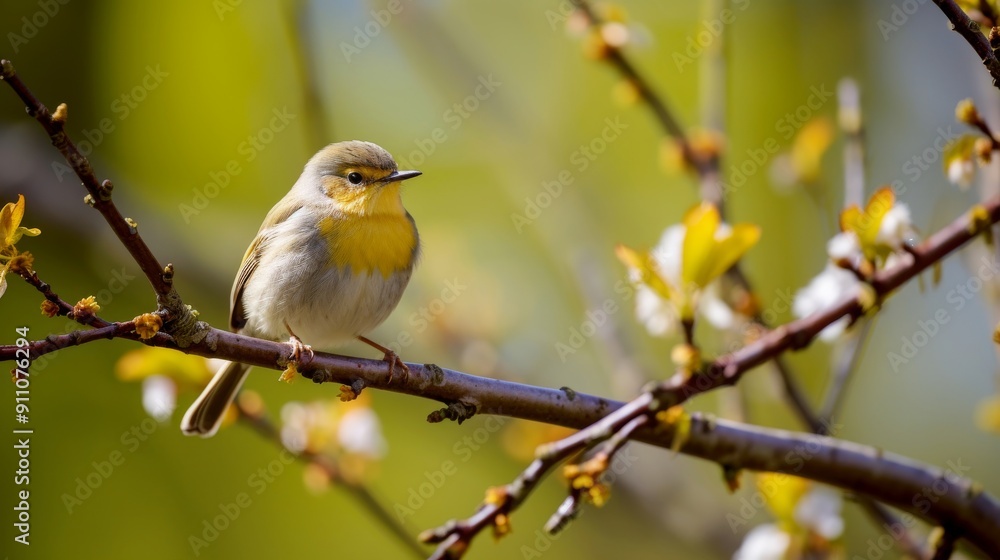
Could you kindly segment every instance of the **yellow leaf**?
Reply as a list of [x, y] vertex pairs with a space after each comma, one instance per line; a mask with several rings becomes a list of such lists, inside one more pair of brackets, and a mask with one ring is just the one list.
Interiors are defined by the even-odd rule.
[[662, 276], [656, 263], [649, 254], [643, 254], [623, 245], [617, 245], [616, 254], [621, 262], [630, 268], [637, 270], [640, 274], [640, 282], [650, 288], [662, 298], [669, 301], [674, 300], [674, 290]]
[[[0, 250], [12, 244], [9, 240], [12, 238], [15, 226], [13, 224], [13, 215], [15, 207], [15, 203], [6, 203], [0, 211]], [[23, 200], [23, 196], [19, 195], [19, 203]]]
[[799, 180], [804, 183], [813, 183], [819, 178], [821, 167], [822, 158], [832, 142], [834, 132], [832, 123], [825, 117], [818, 117], [806, 123], [796, 137], [791, 150], [792, 162]]
[[690, 437], [691, 429], [692, 425], [691, 416], [685, 412], [675, 424], [675, 432], [671, 444], [671, 450], [675, 453], [679, 452]]
[[878, 235], [884, 216], [893, 206], [895, 202], [895, 196], [890, 186], [884, 186], [874, 193], [868, 202], [863, 213], [858, 207], [853, 205], [840, 213], [841, 230], [855, 232], [865, 258], [873, 263], [877, 257], [885, 257], [890, 249], [879, 245], [877, 241]]
[[979, 136], [971, 134], [964, 134], [947, 143], [942, 153], [942, 166], [945, 176], [947, 176], [949, 167], [952, 162], [956, 160], [965, 160], [972, 159], [974, 155], [975, 144]]
[[25, 202], [24, 196], [19, 194], [17, 203], [6, 203], [0, 211], [0, 250], [12, 246], [18, 242], [23, 235], [36, 236], [40, 234], [40, 230], [36, 228], [31, 228], [19, 227], [24, 214]]
[[145, 347], [125, 353], [115, 365], [115, 374], [121, 381], [139, 381], [154, 375], [162, 375], [170, 378], [182, 386], [198, 389], [204, 386], [212, 376], [205, 358], [186, 354], [172, 350], [150, 347]]
[[732, 227], [731, 235], [719, 241], [713, 255], [711, 267], [709, 271], [709, 281], [713, 280], [724, 273], [741, 258], [744, 253], [756, 244], [762, 232], [758, 226], [751, 224], [737, 224]]
[[976, 424], [979, 429], [996, 433], [1000, 433], [1000, 396], [994, 395], [984, 400], [978, 405], [976, 415]]
[[855, 224], [858, 222], [861, 212], [857, 205], [851, 205], [851, 206], [843, 210], [840, 215], [840, 229], [845, 232], [850, 231], [855, 231]]
[[720, 218], [717, 207], [710, 203], [705, 202], [688, 211], [683, 220], [686, 230], [683, 244], [682, 259], [682, 279], [685, 290], [692, 284], [699, 287], [704, 287], [707, 283], [706, 279], [710, 270], [712, 253], [716, 243], [715, 235], [720, 223]]
[[791, 529], [795, 527], [794, 511], [799, 501], [808, 490], [810, 483], [805, 479], [782, 473], [760, 473], [757, 477], [757, 486], [764, 498], [767, 505], [781, 526], [786, 529]]
[[[885, 215], [893, 206], [895, 202], [895, 196], [891, 187], [887, 186], [883, 186], [873, 194], [869, 200], [865, 210], [868, 222], [865, 228], [865, 232], [868, 237], [862, 241], [874, 244], [883, 219]], [[866, 220], [862, 219], [862, 223]]]

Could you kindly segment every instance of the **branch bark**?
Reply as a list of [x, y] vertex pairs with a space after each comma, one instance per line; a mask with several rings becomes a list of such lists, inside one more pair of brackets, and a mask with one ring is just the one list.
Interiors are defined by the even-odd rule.
[[[639, 425], [635, 418], [672, 406], [711, 389], [735, 383], [743, 373], [787, 351], [804, 347], [825, 327], [843, 316], [857, 317], [864, 311], [857, 298], [848, 298], [825, 312], [779, 327], [747, 347], [717, 359], [702, 373], [680, 381], [670, 380], [626, 403], [565, 390], [557, 390], [474, 376], [432, 365], [409, 364], [410, 376], [393, 376], [389, 365], [382, 361], [318, 353], [312, 361], [300, 365], [303, 375], [317, 382], [338, 382], [357, 388], [369, 386], [436, 400], [470, 413], [500, 414], [584, 430], [557, 444], [561, 457], [612, 437], [625, 426]], [[824, 437], [749, 426], [694, 415], [690, 434], [680, 449], [683, 453], [710, 460], [729, 468], [786, 472], [864, 494], [945, 526], [962, 528], [962, 537], [991, 556], [1000, 556], [1000, 503], [965, 478], [869, 447]], [[160, 300], [178, 298], [171, 284], [172, 268], [162, 269], [129, 220], [125, 219], [110, 200], [111, 183], [99, 183], [89, 164], [64, 133], [65, 109], [61, 107], [54, 117], [21, 82], [8, 61], [2, 61], [2, 77], [15, 91], [80, 176], [95, 205], [144, 271]], [[144, 343], [208, 357], [215, 357], [272, 369], [284, 369], [291, 347], [287, 344], [255, 339], [198, 324], [201, 336], [193, 340], [168, 328]], [[970, 216], [963, 216], [913, 249], [907, 261], [872, 278], [872, 286], [880, 299], [983, 231]], [[126, 323], [91, 323], [99, 333], [84, 331], [67, 341], [80, 344], [103, 338], [137, 339]], [[672, 432], [659, 427], [642, 427], [634, 433], [634, 439], [668, 449], [675, 444]], [[1000, 221], [1000, 198], [985, 204], [989, 225]], [[47, 340], [33, 342], [33, 356], [64, 347]], [[1, 346], [0, 360], [14, 359], [17, 348]], [[560, 461], [551, 461], [538, 467], [539, 478]]]
[[973, 48], [993, 78], [993, 86], [1000, 88], [1000, 63], [990, 44], [989, 40], [980, 29], [979, 25], [970, 18], [954, 0], [934, 0], [935, 3], [952, 23], [954, 30], [960, 34]]

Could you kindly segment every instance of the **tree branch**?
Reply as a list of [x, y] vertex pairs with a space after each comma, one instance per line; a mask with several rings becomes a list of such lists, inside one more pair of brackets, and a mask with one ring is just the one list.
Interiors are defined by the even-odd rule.
[[[850, 297], [830, 309], [772, 330], [752, 344], [716, 360], [702, 373], [691, 376], [678, 374], [603, 418], [601, 422], [557, 443], [561, 446], [571, 446], [574, 452], [614, 435], [613, 426], [623, 426], [632, 420], [682, 403], [695, 395], [723, 386], [735, 384], [745, 371], [787, 351], [803, 348], [825, 327], [844, 316], [856, 317], [863, 313], [863, 306], [856, 297]], [[875, 275], [871, 284], [880, 301], [905, 282], [980, 233], [986, 225], [971, 226], [975, 223], [967, 213], [927, 239], [924, 243], [909, 252], [910, 260]], [[439, 552], [448, 544], [467, 543], [469, 526], [482, 528], [481, 509], [474, 519], [463, 522], [454, 521], [439, 529], [446, 537], [460, 535], [458, 539], [444, 540]], [[995, 198], [984, 207], [989, 217], [990, 224], [1000, 221], [1000, 198]], [[864, 491], [860, 492], [904, 509], [913, 508], [913, 504], [903, 504], [889, 496]], [[758, 470], [782, 470], [749, 466], [741, 461], [734, 463], [715, 458], [722, 466]], [[658, 446], [670, 447], [671, 441], [659, 441]], [[1000, 547], [1000, 535], [991, 546]], [[873, 504], [884, 517], [888, 512]], [[827, 480], [816, 479], [829, 484], [840, 485]], [[681, 451], [688, 451], [689, 440]], [[551, 469], [557, 462], [544, 465]], [[502, 513], [509, 516], [509, 507]], [[1000, 516], [993, 522], [1000, 523]], [[820, 425], [817, 431], [826, 429]], [[841, 488], [853, 489], [848, 485]]]
[[[674, 434], [660, 426], [639, 428], [654, 413], [714, 388], [735, 383], [744, 372], [784, 352], [805, 347], [819, 331], [842, 316], [856, 317], [864, 312], [857, 298], [849, 298], [828, 310], [777, 328], [749, 346], [715, 360], [703, 373], [662, 383], [628, 403], [567, 391], [549, 389], [473, 376], [432, 365], [409, 364], [410, 376], [393, 378], [390, 365], [380, 360], [368, 360], [320, 353], [302, 365], [303, 375], [317, 382], [362, 383], [371, 386], [462, 406], [476, 413], [499, 414], [583, 429], [549, 448], [551, 460], [532, 463], [531, 483], [518, 486], [523, 495], [517, 502], [503, 500], [511, 512], [553, 466], [576, 452], [613, 437], [624, 428], [635, 429], [634, 439], [662, 447], [674, 446]], [[1000, 536], [994, 533], [1000, 522], [1000, 503], [966, 479], [868, 447], [827, 438], [748, 426], [695, 415], [681, 451], [731, 468], [787, 472], [871, 496], [946, 526], [962, 526], [962, 536], [989, 555], [1000, 556]], [[171, 285], [172, 267], [162, 269], [134, 228], [110, 202], [110, 182], [98, 185], [92, 169], [64, 133], [65, 107], [50, 115], [14, 73], [9, 61], [3, 61], [2, 78], [14, 89], [82, 179], [98, 209], [140, 265], [160, 299], [177, 296]], [[288, 344], [254, 339], [202, 325], [198, 339], [181, 338], [168, 328], [148, 340], [147, 344], [274, 369], [284, 369], [290, 349]], [[880, 299], [981, 232], [969, 216], [963, 216], [913, 250], [908, 260], [873, 277], [872, 286]], [[90, 321], [101, 337], [134, 339], [138, 336], [109, 323]], [[984, 205], [991, 225], [1000, 219], [1000, 199]], [[1, 346], [0, 360], [13, 359], [16, 348]], [[936, 500], [917, 501], [931, 488]], [[630, 439], [628, 433], [615, 440], [615, 447]], [[92, 334], [88, 339], [80, 332], [76, 340], [97, 340]], [[486, 520], [497, 519], [487, 511]]]
[[954, 0], [934, 0], [935, 3], [952, 23], [954, 30], [960, 34], [973, 48], [993, 78], [993, 86], [1000, 88], [1000, 63], [990, 44], [989, 40], [980, 29], [979, 25], [970, 18]]
[[53, 145], [59, 150], [81, 181], [89, 194], [84, 200], [100, 213], [145, 275], [157, 296], [158, 304], [169, 313], [168, 319], [182, 319], [189, 325], [194, 322], [172, 285], [173, 265], [162, 266], [139, 234], [136, 221], [123, 217], [112, 200], [113, 185], [109, 180], [99, 181], [88, 159], [84, 157], [65, 131], [67, 112], [66, 104], [61, 104], [54, 114], [34, 95], [17, 74], [11, 61], [4, 59], [0, 61], [0, 80], [5, 81], [24, 104], [29, 115], [36, 119], [49, 136]]

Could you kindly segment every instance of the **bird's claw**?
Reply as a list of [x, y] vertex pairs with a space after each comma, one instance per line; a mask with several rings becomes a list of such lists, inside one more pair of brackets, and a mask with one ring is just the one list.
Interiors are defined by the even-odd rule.
[[308, 356], [306, 363], [311, 362], [314, 358], [315, 354], [311, 347], [305, 344], [297, 336], [292, 335], [289, 340], [289, 344], [292, 345], [292, 352], [289, 360], [298, 364], [302, 364], [302, 358], [303, 354]]
[[392, 383], [397, 364], [402, 369], [404, 376], [404, 381], [407, 379], [410, 372], [408, 367], [400, 358], [396, 353], [390, 350], [386, 350], [383, 360], [389, 364], [390, 372], [389, 382]]

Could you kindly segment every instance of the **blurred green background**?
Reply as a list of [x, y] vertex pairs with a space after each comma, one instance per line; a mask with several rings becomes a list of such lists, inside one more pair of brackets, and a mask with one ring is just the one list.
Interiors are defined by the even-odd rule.
[[[294, 182], [307, 158], [328, 142], [358, 138], [378, 143], [425, 176], [407, 183], [403, 200], [420, 227], [425, 255], [400, 306], [371, 337], [386, 344], [412, 335], [402, 358], [537, 384], [628, 398], [649, 374], [667, 376], [672, 342], [648, 336], [613, 286], [627, 276], [612, 254], [615, 243], [647, 248], [698, 199], [691, 177], [664, 172], [659, 162], [662, 134], [646, 106], [620, 102], [612, 68], [588, 58], [560, 15], [567, 2], [407, 1], [388, 19], [386, 2], [168, 2], [16, 0], [0, 3], [1, 52], [48, 107], [68, 103], [70, 135], [87, 149], [99, 177], [114, 181], [116, 201], [163, 262], [175, 263], [179, 293], [213, 325], [226, 326], [231, 279], [263, 216]], [[31, 546], [12, 544], [13, 449], [3, 445], [3, 551], [12, 558], [180, 558], [194, 555], [188, 539], [247, 487], [247, 477], [278, 458], [278, 449], [243, 426], [232, 426], [210, 441], [182, 437], [176, 425], [195, 393], [179, 394], [178, 411], [168, 423], [151, 424], [141, 405], [141, 386], [116, 380], [113, 365], [134, 344], [115, 340], [53, 354], [32, 370]], [[983, 186], [963, 194], [943, 178], [938, 160], [916, 175], [905, 165], [954, 125], [954, 103], [972, 96], [988, 120], [1000, 124], [997, 96], [974, 54], [931, 2], [793, 1], [734, 2], [735, 20], [728, 24], [725, 175], [770, 137], [791, 148], [778, 123], [808, 101], [812, 87], [832, 91], [845, 75], [859, 81], [868, 134], [868, 189], [900, 179], [917, 226], [929, 234], [997, 186], [996, 165], [982, 171]], [[996, 437], [976, 427], [975, 408], [996, 390], [996, 351], [989, 334], [997, 318], [992, 284], [960, 311], [944, 299], [984, 254], [981, 245], [946, 260], [941, 285], [921, 291], [914, 281], [893, 297], [880, 315], [843, 408], [841, 436], [938, 465], [960, 460], [987, 490], [1000, 493], [1000, 450]], [[536, 533], [563, 497], [563, 484], [554, 477], [513, 517], [514, 533], [495, 544], [486, 534], [473, 545], [472, 558], [522, 558], [532, 546], [546, 558], [729, 558], [748, 527], [732, 531], [725, 518], [753, 488], [749, 476], [740, 495], [727, 494], [716, 465], [635, 446], [636, 465], [618, 478], [610, 504], [587, 511], [563, 536], [547, 544]], [[13, 94], [0, 91], [0, 200], [28, 197], [24, 225], [44, 231], [18, 246], [35, 254], [35, 268], [67, 301], [98, 294], [104, 318], [123, 321], [155, 306], [149, 287], [98, 215], [82, 204], [83, 190]], [[472, 512], [486, 487], [507, 482], [525, 466], [493, 435], [465, 461], [455, 447], [486, 420], [431, 425], [423, 421], [433, 402], [378, 392], [372, 395], [389, 450], [369, 479], [372, 490], [391, 510], [449, 459], [458, 470], [404, 522], [411, 534]], [[298, 463], [288, 466], [199, 557], [210, 558], [304, 556], [396, 558], [408, 553], [341, 488], [311, 493]], [[776, 189], [765, 163], [729, 198], [730, 220], [759, 223], [764, 236], [744, 261], [766, 308], [784, 291], [798, 289], [823, 268], [824, 248], [843, 198], [840, 138], [824, 159], [823, 181], [811, 192]], [[714, 26], [697, 2], [622, 2], [636, 44], [626, 50], [687, 126], [699, 123], [704, 105], [702, 54], [691, 46]], [[766, 367], [735, 388], [700, 397], [689, 408], [729, 415], [738, 390], [753, 423], [799, 429]], [[73, 327], [39, 316], [39, 295], [14, 277], [0, 305], [0, 341], [13, 342], [15, 327], [28, 326], [34, 339]], [[275, 383], [275, 372], [256, 371], [248, 382], [276, 415], [284, 401], [335, 397], [337, 387]], [[839, 347], [820, 343], [790, 358], [813, 401], [818, 403]], [[909, 365], [893, 372], [886, 357], [941, 307], [954, 318]], [[556, 347], [609, 298], [623, 309], [577, 351], [561, 359]], [[125, 460], [70, 514], [62, 497], [117, 451]], [[566, 169], [574, 180], [529, 224], [516, 228], [513, 219]], [[848, 502], [845, 550], [863, 555], [869, 539], [882, 535]], [[625, 128], [584, 170], [572, 154], [602, 132], [609, 118]], [[451, 281], [465, 288], [421, 329], [412, 315], [441, 296]], [[123, 435], [144, 422], [156, 428], [134, 448]], [[836, 118], [836, 101], [831, 96], [814, 114]], [[351, 346], [343, 351], [373, 357], [365, 346]], [[769, 520], [762, 510], [751, 524]]]

